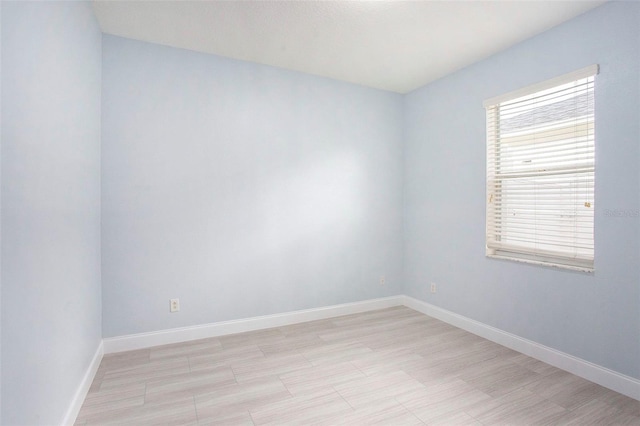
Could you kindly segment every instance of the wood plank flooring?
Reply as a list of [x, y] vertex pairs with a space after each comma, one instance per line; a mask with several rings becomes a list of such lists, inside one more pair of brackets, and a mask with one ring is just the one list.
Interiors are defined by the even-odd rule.
[[402, 425], [640, 425], [640, 402], [454, 327], [405, 307], [387, 309], [270, 329], [122, 353], [105, 356], [77, 419], [76, 425], [110, 424], [161, 425], [360, 425], [377, 424]]

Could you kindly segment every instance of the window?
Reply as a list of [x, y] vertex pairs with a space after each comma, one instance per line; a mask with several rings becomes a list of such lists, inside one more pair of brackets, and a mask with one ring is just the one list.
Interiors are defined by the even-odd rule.
[[594, 252], [594, 185], [595, 167], [594, 78], [598, 71], [598, 65], [593, 66], [508, 94], [485, 101], [487, 120], [487, 171], [486, 256], [593, 272]]

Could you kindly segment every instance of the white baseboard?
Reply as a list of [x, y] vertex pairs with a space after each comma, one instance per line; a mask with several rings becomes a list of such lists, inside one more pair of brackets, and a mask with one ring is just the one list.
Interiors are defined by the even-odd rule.
[[[145, 348], [162, 345], [269, 328], [357, 313], [403, 305], [529, 356], [633, 398], [640, 400], [640, 380], [622, 374], [579, 358], [493, 327], [405, 295], [390, 297], [310, 309], [222, 322], [107, 338], [103, 339], [103, 346], [105, 354]], [[89, 379], [86, 389], [91, 384]]]
[[222, 322], [136, 334], [107, 338], [103, 338], [104, 350], [105, 354], [145, 348], [206, 338], [269, 328], [357, 313], [403, 305], [404, 296], [392, 296], [384, 298], [374, 299], [357, 302], [310, 309]]
[[104, 355], [103, 342], [101, 341], [91, 361], [75, 394], [63, 420], [61, 425], [72, 425], [74, 424], [91, 385]]
[[627, 376], [579, 358], [504, 331], [430, 304], [408, 296], [403, 296], [403, 305], [467, 331], [529, 356], [630, 397], [640, 401], [640, 380]]

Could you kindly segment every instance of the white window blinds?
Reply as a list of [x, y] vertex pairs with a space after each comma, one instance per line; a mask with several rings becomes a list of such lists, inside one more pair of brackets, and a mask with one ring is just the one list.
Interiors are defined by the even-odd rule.
[[594, 128], [594, 79], [599, 67], [595, 65], [561, 77], [486, 101], [484, 105], [487, 113], [487, 187], [486, 242], [487, 256], [524, 261], [587, 271], [593, 271], [594, 249], [594, 176], [595, 171]]

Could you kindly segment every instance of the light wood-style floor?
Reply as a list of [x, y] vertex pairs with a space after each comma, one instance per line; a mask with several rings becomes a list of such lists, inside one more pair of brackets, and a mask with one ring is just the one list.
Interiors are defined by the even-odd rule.
[[617, 424], [640, 425], [640, 402], [523, 355], [405, 307], [387, 309], [276, 328], [105, 356], [75, 424], [117, 424], [261, 425], [266, 424], [333, 425], [360, 425], [373, 424], [404, 425], [438, 424], [455, 425], [526, 425], [541, 424], [610, 425]]

